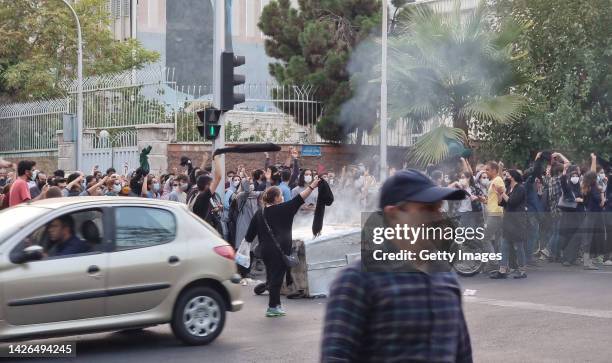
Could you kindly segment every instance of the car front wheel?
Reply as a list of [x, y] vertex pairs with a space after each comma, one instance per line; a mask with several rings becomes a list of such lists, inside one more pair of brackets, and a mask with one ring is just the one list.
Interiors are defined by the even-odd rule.
[[178, 339], [189, 345], [204, 345], [210, 343], [220, 335], [224, 326], [225, 320], [225, 305], [221, 296], [214, 290], [208, 287], [193, 287], [181, 294], [175, 307], [171, 324], [173, 332]]

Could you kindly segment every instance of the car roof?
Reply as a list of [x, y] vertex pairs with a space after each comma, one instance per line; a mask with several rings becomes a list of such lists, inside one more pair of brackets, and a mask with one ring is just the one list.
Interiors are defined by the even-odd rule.
[[178, 207], [185, 206], [185, 204], [172, 201], [135, 197], [107, 196], [80, 196], [76, 197], [71, 197], [53, 198], [30, 202], [22, 203], [16, 207], [23, 207], [28, 206], [52, 209], [55, 209], [75, 205], [83, 205], [85, 204], [94, 205], [132, 204], [136, 206], [159, 206]]

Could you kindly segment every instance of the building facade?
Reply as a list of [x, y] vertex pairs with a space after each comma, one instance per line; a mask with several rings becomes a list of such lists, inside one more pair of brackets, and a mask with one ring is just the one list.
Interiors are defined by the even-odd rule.
[[[174, 78], [178, 86], [208, 86], [212, 84], [212, 65], [214, 13], [213, 8], [214, 0], [207, 1], [199, 0], [137, 0], [137, 37], [147, 49], [155, 50], [160, 53], [159, 65], [174, 69]], [[264, 84], [272, 81], [268, 71], [268, 65], [271, 60], [265, 53], [264, 37], [257, 25], [263, 9], [272, 0], [233, 0], [231, 17], [232, 23], [232, 41], [235, 54], [246, 56], [246, 64], [239, 70], [247, 76], [247, 84]], [[121, 2], [118, 0], [111, 0], [110, 2]], [[293, 0], [295, 7], [298, 0]], [[131, 0], [121, 0], [129, 3]]]
[[136, 37], [135, 21], [136, 17], [134, 15], [137, 10], [137, 4], [138, 0], [107, 0], [107, 10], [111, 17], [110, 22], [111, 22], [110, 26], [116, 40], [124, 40], [132, 37]]

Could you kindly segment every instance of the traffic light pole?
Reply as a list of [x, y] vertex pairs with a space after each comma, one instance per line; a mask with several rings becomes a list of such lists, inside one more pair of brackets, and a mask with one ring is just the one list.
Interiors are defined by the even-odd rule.
[[384, 182], [388, 175], [387, 166], [387, 104], [387, 34], [388, 30], [387, 26], [388, 14], [388, 7], [387, 0], [382, 0], [382, 51], [381, 70], [380, 113], [380, 181]]
[[[213, 82], [214, 86], [213, 93], [213, 104], [215, 108], [221, 109], [221, 54], [225, 51], [232, 51], [231, 32], [231, 12], [232, 0], [215, 0], [214, 5], [214, 42], [213, 46], [214, 50], [213, 61]], [[225, 147], [225, 113], [221, 113], [218, 123], [220, 125], [219, 136], [212, 141], [212, 151]], [[225, 155], [220, 155], [222, 168], [221, 172], [222, 178], [217, 189], [217, 193], [222, 196], [224, 195], [225, 181]]]

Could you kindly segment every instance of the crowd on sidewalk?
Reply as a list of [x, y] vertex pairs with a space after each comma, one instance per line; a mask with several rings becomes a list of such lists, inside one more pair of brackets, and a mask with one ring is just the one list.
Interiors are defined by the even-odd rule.
[[473, 167], [462, 157], [455, 167], [445, 172], [430, 167], [429, 174], [436, 184], [465, 190], [469, 194], [465, 200], [444, 202], [443, 209], [449, 214], [457, 217], [461, 224], [485, 227], [484, 249], [503, 253], [499, 266], [490, 263], [487, 269], [492, 279], [506, 278], [513, 269], [515, 278], [524, 278], [528, 267], [543, 261], [570, 266], [580, 263], [587, 269], [598, 269], [598, 265], [612, 265], [612, 188], [608, 187], [611, 170], [609, 162], [593, 154], [588, 162], [574, 164], [560, 152], [539, 152], [529, 169], [505, 168], [502, 162], [490, 161]]
[[[486, 227], [484, 248], [491, 252], [501, 252], [503, 260], [498, 265], [490, 263], [487, 269], [492, 278], [505, 278], [512, 269], [516, 278], [524, 278], [528, 267], [544, 260], [570, 266], [581, 262], [585, 269], [597, 269], [599, 264], [612, 265], [612, 190], [608, 186], [611, 169], [610, 163], [593, 154], [587, 163], [573, 163], [560, 152], [540, 152], [528, 169], [508, 168], [501, 162], [491, 161], [473, 166], [462, 157], [450, 166], [429, 166], [426, 172], [437, 185], [466, 190], [468, 197], [460, 201], [443, 201], [442, 211], [457, 218], [463, 225]], [[326, 180], [338, 200], [358, 201], [359, 207], [352, 210], [375, 210], [380, 183], [369, 170], [376, 165], [347, 165], [337, 172], [320, 165], [315, 169], [303, 168], [298, 150], [292, 147], [283, 163], [273, 163], [268, 153], [262, 154], [261, 165], [239, 165], [237, 170], [228, 170], [222, 194], [210, 186], [221, 175], [214, 175], [207, 156], [199, 167], [185, 156], [180, 159], [181, 170], [160, 175], [144, 172], [142, 168], [130, 171], [126, 167], [120, 173], [111, 167], [104, 172], [95, 167], [89, 174], [79, 171], [67, 174], [61, 170], [50, 172], [38, 170], [34, 161], [22, 160], [17, 165], [0, 159], [0, 210], [30, 200], [60, 197], [87, 196], [126, 196], [169, 200], [184, 203], [199, 217], [207, 221], [233, 246], [238, 249], [256, 212], [262, 208], [264, 191], [277, 186], [286, 202], [305, 190], [315, 178], [320, 177]], [[319, 193], [315, 189], [300, 208], [298, 216], [313, 215]], [[350, 213], [344, 202], [339, 207]], [[395, 169], [390, 168], [389, 175], [395, 174]], [[240, 272], [245, 276], [249, 273], [246, 269]]]

